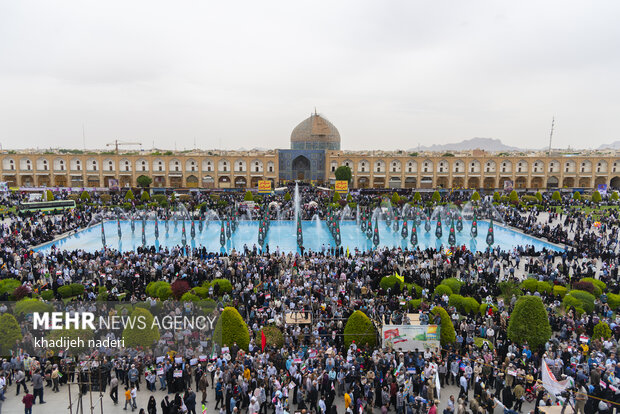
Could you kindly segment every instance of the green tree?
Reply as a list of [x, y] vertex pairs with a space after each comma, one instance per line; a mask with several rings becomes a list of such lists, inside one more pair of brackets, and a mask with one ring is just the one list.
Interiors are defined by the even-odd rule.
[[339, 192], [334, 192], [333, 198], [333, 202], [336, 203], [338, 203], [341, 199], [341, 197]]
[[517, 190], [512, 190], [510, 194], [509, 195], [509, 199], [510, 203], [515, 204], [517, 204], [519, 200], [519, 197], [516, 191]]
[[593, 332], [592, 339], [598, 339], [600, 338], [607, 339], [611, 337], [611, 330], [609, 326], [606, 322], [600, 321], [594, 327]]
[[351, 182], [352, 174], [350, 167], [344, 165], [339, 167], [338, 167], [335, 172], [336, 181], [337, 180]]
[[501, 200], [501, 196], [499, 192], [497, 191], [495, 191], [493, 195], [493, 201], [498, 202]]
[[581, 193], [577, 191], [576, 190], [573, 194], [573, 199], [577, 201], [581, 201], [582, 197], [581, 198]]
[[617, 191], [614, 191], [611, 195], [610, 199], [613, 201], [618, 201], [620, 197]]
[[45, 303], [33, 298], [24, 298], [16, 303], [14, 310], [15, 315], [26, 315], [31, 314], [35, 312], [40, 313], [53, 312], [53, 307], [49, 304]]
[[85, 202], [90, 201], [90, 195], [87, 191], [83, 191], [80, 196], [80, 200]]
[[51, 190], [47, 190], [46, 193], [46, 201], [54, 201], [54, 196]]
[[244, 201], [251, 201], [255, 200], [253, 198], [252, 192], [248, 190], [245, 194], [244, 197]]
[[556, 190], [552, 195], [552, 200], [558, 202], [560, 202], [562, 199], [560, 192]]
[[419, 192], [415, 192], [413, 199], [414, 202], [419, 203], [421, 202], [422, 198], [420, 193]]
[[125, 346], [129, 348], [138, 347], [148, 348], [161, 338], [157, 325], [153, 325], [154, 317], [148, 310], [141, 307], [136, 307], [131, 314], [125, 327], [122, 334], [122, 337], [125, 342]]
[[394, 205], [398, 205], [400, 201], [400, 197], [398, 193], [397, 192], [393, 192], [391, 199], [391, 204]]
[[440, 341], [441, 345], [447, 345], [456, 342], [456, 335], [453, 324], [448, 314], [443, 307], [437, 306], [431, 310], [433, 315], [439, 314], [441, 322], [440, 325]]
[[542, 200], [543, 198], [541, 193], [539, 192], [541, 191], [537, 191], [535, 195], [535, 196], [539, 203], [543, 201]]
[[143, 190], [141, 196], [141, 200], [142, 202], [146, 202], [150, 201], [150, 196], [148, 192], [149, 191]]
[[292, 198], [290, 192], [287, 191], [284, 196], [284, 200], [287, 202], [291, 200]]
[[22, 338], [21, 329], [16, 319], [12, 314], [5, 313], [0, 316], [0, 354], [7, 356], [16, 344], [17, 341], [21, 341]]
[[440, 201], [441, 203], [441, 196], [439, 192], [440, 191], [435, 190], [432, 196], [432, 201], [433, 203], [438, 204]]
[[232, 346], [235, 342], [241, 349], [248, 350], [249, 342], [250, 341], [248, 327], [239, 313], [234, 307], [225, 307], [219, 318], [214, 331], [214, 341], [221, 346]]
[[[91, 349], [88, 345], [88, 341], [94, 338], [94, 331], [86, 329], [75, 329], [64, 329], [52, 330], [47, 337], [46, 340], [57, 341], [66, 338], [70, 341], [75, 340], [76, 346], [70, 349], [71, 353], [75, 355], [88, 350]], [[56, 353], [66, 350], [66, 348], [58, 347], [53, 347], [50, 349]], [[81, 342], [77, 342], [80, 338]]]
[[356, 310], [348, 319], [344, 329], [344, 340], [345, 348], [349, 348], [354, 340], [358, 347], [361, 347], [366, 344], [372, 348], [376, 345], [376, 331], [372, 322], [364, 312]]
[[597, 190], [593, 192], [591, 199], [592, 202], [596, 203], [600, 203], [602, 200], [602, 198], [600, 192]]
[[521, 296], [517, 301], [509, 320], [508, 331], [508, 338], [520, 345], [527, 342], [533, 351], [540, 348], [550, 339], [552, 332], [549, 322], [548, 315], [544, 305], [539, 296]]
[[479, 193], [476, 191], [472, 192], [471, 201], [476, 202], [480, 201], [481, 198]]
[[152, 179], [148, 176], [144, 175], [140, 175], [137, 179], [137, 185], [142, 188], [148, 188], [152, 183]]
[[269, 325], [264, 327], [259, 333], [257, 337], [262, 338], [261, 333], [265, 334], [266, 341], [266, 345], [274, 348], [279, 349], [284, 345], [284, 338], [283, 334], [280, 329], [273, 325]]
[[126, 199], [124, 200], [133, 201], [135, 199], [134, 195], [131, 189], [129, 189], [126, 193], [124, 198]]

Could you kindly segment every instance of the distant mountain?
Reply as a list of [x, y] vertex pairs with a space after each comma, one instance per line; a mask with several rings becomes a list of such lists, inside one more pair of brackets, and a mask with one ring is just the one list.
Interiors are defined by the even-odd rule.
[[520, 148], [509, 146], [502, 143], [499, 139], [487, 138], [472, 138], [457, 143], [443, 144], [427, 146], [421, 146], [418, 148], [413, 148], [407, 151], [433, 151], [437, 152], [446, 151], [460, 151], [477, 149], [481, 149], [489, 152], [512, 151], [517, 151], [521, 150]]
[[601, 145], [598, 149], [600, 150], [609, 149], [620, 150], [620, 141], [616, 141], [609, 144], [605, 144]]

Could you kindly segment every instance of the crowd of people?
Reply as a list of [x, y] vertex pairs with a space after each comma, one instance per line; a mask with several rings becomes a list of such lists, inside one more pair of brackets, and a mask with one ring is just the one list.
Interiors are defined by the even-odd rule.
[[[194, 312], [193, 304], [161, 300], [146, 293], [150, 282], [183, 280], [191, 289], [217, 279], [229, 279], [231, 291], [209, 291], [215, 316], [225, 306], [235, 307], [247, 325], [251, 339], [246, 350], [233, 344], [214, 344], [206, 334], [185, 332], [178, 341], [172, 331], [148, 349], [84, 349], [80, 354], [65, 358], [55, 353], [37, 355], [28, 342], [36, 333], [22, 324], [23, 340], [15, 345], [1, 366], [0, 385], [4, 399], [14, 387], [26, 407], [45, 402], [44, 393], [57, 391], [68, 383], [81, 383], [80, 393], [92, 392], [92, 384], [126, 409], [168, 414], [217, 409], [222, 413], [317, 412], [335, 414], [341, 406], [348, 413], [395, 412], [399, 414], [424, 412], [435, 413], [441, 403], [445, 414], [515, 412], [560, 402], [582, 413], [609, 413], [620, 408], [620, 363], [615, 352], [620, 334], [620, 323], [605, 294], [618, 294], [618, 213], [614, 209], [595, 218], [576, 208], [576, 202], [571, 196], [553, 206], [550, 194], [543, 194], [540, 208], [526, 210], [521, 206], [497, 204], [494, 209], [511, 228], [567, 246], [562, 250], [536, 250], [531, 246], [516, 246], [508, 251], [497, 247], [475, 252], [462, 245], [451, 248], [384, 248], [346, 253], [332, 249], [286, 253], [250, 248], [226, 253], [197, 250], [189, 256], [179, 247], [157, 251], [150, 246], [122, 252], [113, 249], [65, 251], [54, 247], [47, 255], [35, 251], [32, 247], [89, 225], [109, 207], [97, 197], [75, 209], [57, 214], [8, 214], [0, 224], [0, 279], [16, 279], [35, 298], [45, 289], [54, 292], [50, 301], [68, 311], [94, 310], [109, 313], [115, 301], [142, 302], [164, 313], [183, 314]], [[565, 287], [591, 276], [607, 284], [589, 312], [563, 306], [561, 298], [552, 292], [534, 292], [545, 304], [554, 336], [543, 346], [536, 348], [509, 340], [506, 330], [518, 297], [528, 293], [518, 287], [527, 276]], [[455, 331], [455, 341], [431, 348], [402, 350], [377, 338], [375, 347], [348, 341], [344, 331], [348, 318], [357, 310], [364, 312], [379, 329], [382, 323], [408, 324], [408, 312], [419, 312], [422, 323], [442, 323], [431, 312], [440, 305], [450, 315]], [[223, 215], [252, 207], [243, 202], [243, 193], [225, 193], [217, 199], [196, 193], [187, 204], [188, 210], [214, 210]], [[450, 277], [461, 281], [461, 295], [489, 305], [486, 312], [459, 312], [446, 295], [434, 294], [439, 284]], [[327, 192], [311, 187], [300, 188], [303, 217], [322, 216], [333, 200]], [[572, 385], [561, 395], [553, 395], [542, 383], [543, 360], [557, 379], [569, 379]], [[352, 194], [351, 201], [369, 209], [391, 195], [363, 191]], [[282, 332], [282, 346], [262, 346], [261, 328], [274, 325]], [[84, 285], [84, 292], [61, 305], [59, 287], [74, 283]], [[137, 394], [165, 389], [167, 396], [158, 402], [152, 394], [146, 407], [137, 407]], [[446, 193], [442, 201], [464, 206], [472, 195], [466, 191]], [[279, 212], [290, 212], [290, 202], [284, 194], [265, 197], [263, 203], [279, 202]], [[596, 324], [606, 321], [612, 333], [605, 338], [592, 339]], [[402, 276], [404, 283], [382, 288], [381, 278], [395, 274]], [[284, 315], [301, 311], [312, 323], [289, 323]], [[20, 203], [20, 196], [15, 194], [3, 200], [8, 206]], [[107, 294], [107, 304], [96, 304], [102, 287]], [[430, 202], [431, 193], [422, 195], [422, 203]], [[6, 291], [0, 299], [9, 301], [12, 292]], [[207, 401], [208, 392], [215, 394], [215, 401]], [[411, 198], [413, 193], [401, 193], [401, 199]], [[162, 207], [154, 207], [157, 214], [166, 214]], [[120, 194], [107, 203], [119, 203]], [[411, 300], [420, 300], [412, 311]]]

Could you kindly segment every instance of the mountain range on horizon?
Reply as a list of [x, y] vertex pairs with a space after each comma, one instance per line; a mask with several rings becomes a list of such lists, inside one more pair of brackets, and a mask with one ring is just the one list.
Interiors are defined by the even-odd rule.
[[[411, 152], [420, 151], [429, 151], [433, 152], [452, 151], [465, 151], [479, 149], [489, 152], [502, 152], [532, 150], [546, 150], [548, 147], [534, 148], [520, 148], [504, 144], [500, 139], [494, 138], [488, 138], [474, 137], [476, 138], [466, 139], [459, 142], [444, 144], [436, 144], [428, 146], [421, 146], [406, 150]], [[620, 141], [615, 141], [608, 144], [604, 144], [594, 149], [601, 150], [620, 150]], [[584, 150], [588, 148], [580, 148]]]

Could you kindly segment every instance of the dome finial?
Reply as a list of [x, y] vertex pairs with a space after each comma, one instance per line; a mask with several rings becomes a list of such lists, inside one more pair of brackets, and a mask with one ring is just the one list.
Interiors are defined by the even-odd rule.
[[314, 112], [315, 116], [318, 115], [317, 112], [316, 107], [314, 107]]

